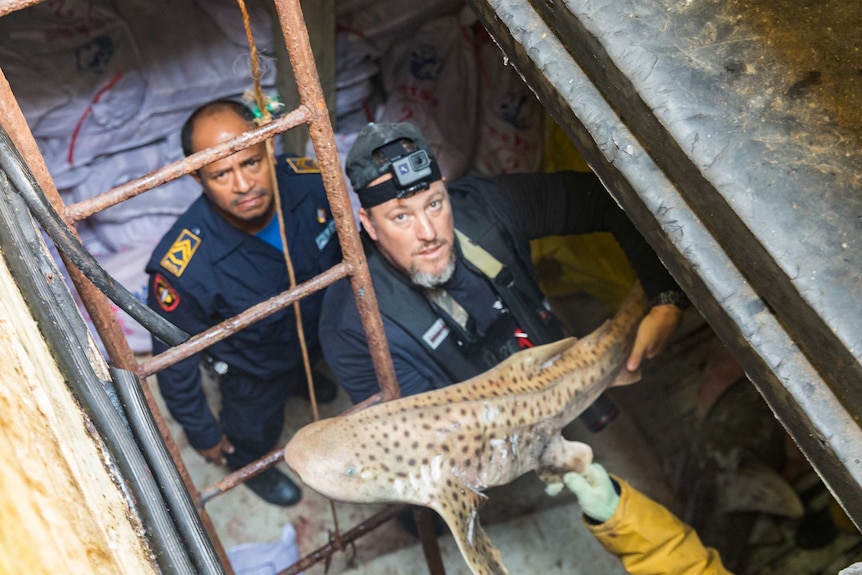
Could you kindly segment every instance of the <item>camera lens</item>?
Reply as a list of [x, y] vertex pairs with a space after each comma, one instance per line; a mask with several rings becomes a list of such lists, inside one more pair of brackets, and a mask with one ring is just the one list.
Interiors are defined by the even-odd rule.
[[410, 159], [412, 165], [414, 169], [420, 169], [426, 166], [430, 163], [427, 154], [423, 151], [419, 151], [411, 155]]

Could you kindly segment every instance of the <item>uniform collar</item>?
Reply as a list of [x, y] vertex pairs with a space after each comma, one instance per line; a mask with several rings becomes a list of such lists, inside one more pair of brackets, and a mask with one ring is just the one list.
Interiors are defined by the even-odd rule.
[[[205, 206], [205, 226], [211, 238], [201, 238], [203, 242], [209, 240], [212, 244], [213, 259], [220, 259], [233, 252], [248, 242], [251, 246], [260, 247], [261, 251], [271, 247], [254, 237], [254, 235], [238, 229], [231, 225], [215, 208], [204, 195], [202, 199]], [[302, 190], [296, 190], [297, 194], [281, 192], [281, 198], [285, 221], [289, 222], [292, 215], [308, 191]], [[217, 237], [218, 241], [212, 241]], [[275, 213], [273, 217], [278, 217]]]
[[290, 174], [287, 167], [285, 156], [280, 156], [276, 158], [276, 170], [278, 186], [281, 191], [281, 197], [283, 209], [286, 217], [291, 213], [296, 210], [310, 192], [310, 186], [301, 184], [298, 180], [302, 177]]

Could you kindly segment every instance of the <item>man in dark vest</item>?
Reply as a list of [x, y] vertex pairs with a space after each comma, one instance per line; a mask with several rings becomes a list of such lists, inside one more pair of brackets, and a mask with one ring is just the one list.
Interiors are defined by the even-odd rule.
[[[653, 357], [664, 347], [680, 323], [687, 300], [653, 252], [593, 174], [571, 172], [548, 174], [514, 174], [491, 178], [465, 177], [449, 185], [442, 177], [431, 148], [417, 128], [409, 123], [368, 124], [359, 134], [346, 160], [346, 171], [362, 205], [359, 211], [365, 250], [399, 384], [405, 397], [463, 381], [492, 367], [521, 348], [553, 342], [565, 335], [540, 289], [530, 255], [529, 241], [542, 236], [611, 231], [632, 263], [652, 306], [640, 327], [627, 368], [635, 372], [643, 359]], [[379, 390], [350, 286], [344, 281], [331, 286], [325, 297], [320, 326], [320, 338], [326, 360], [354, 402], [360, 402]], [[596, 418], [581, 419], [596, 431], [606, 424], [611, 412], [594, 404]]]

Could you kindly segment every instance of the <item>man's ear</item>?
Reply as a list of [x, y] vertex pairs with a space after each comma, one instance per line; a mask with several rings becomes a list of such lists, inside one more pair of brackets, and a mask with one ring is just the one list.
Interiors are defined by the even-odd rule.
[[377, 241], [377, 234], [376, 229], [373, 224], [373, 221], [369, 212], [365, 208], [361, 207], [358, 210], [358, 216], [363, 228], [372, 240]]

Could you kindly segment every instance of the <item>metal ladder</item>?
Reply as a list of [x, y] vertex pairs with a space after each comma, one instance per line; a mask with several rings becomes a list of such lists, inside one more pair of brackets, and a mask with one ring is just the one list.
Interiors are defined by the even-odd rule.
[[[306, 126], [317, 157], [343, 255], [342, 261], [316, 277], [255, 306], [224, 322], [198, 334], [158, 355], [139, 361], [135, 356], [114, 316], [110, 300], [65, 256], [63, 261], [105, 348], [110, 365], [134, 374], [161, 436], [200, 516], [201, 521], [226, 572], [232, 573], [225, 551], [205, 507], [207, 502], [283, 459], [283, 449], [278, 449], [201, 491], [195, 486], [146, 381], [148, 377], [171, 365], [202, 351], [238, 331], [345, 277], [350, 280], [381, 391], [350, 411], [399, 397], [400, 392], [386, 341], [376, 298], [356, 225], [335, 144], [334, 134], [317, 71], [299, 0], [274, 0], [275, 11], [299, 94], [299, 106], [267, 124], [249, 131], [234, 139], [202, 151], [81, 202], [65, 206], [6, 78], [0, 72], [0, 124], [8, 134], [47, 199], [74, 234], [77, 222], [225, 157], [297, 127]], [[286, 575], [299, 572], [325, 559], [404, 510], [405, 505], [385, 509], [349, 531], [335, 536], [333, 541], [309, 554], [282, 573]], [[417, 518], [428, 568], [433, 575], [445, 573], [428, 512], [423, 510]], [[0, 16], [39, 3], [34, 0], [17, 0], [0, 4]]]

